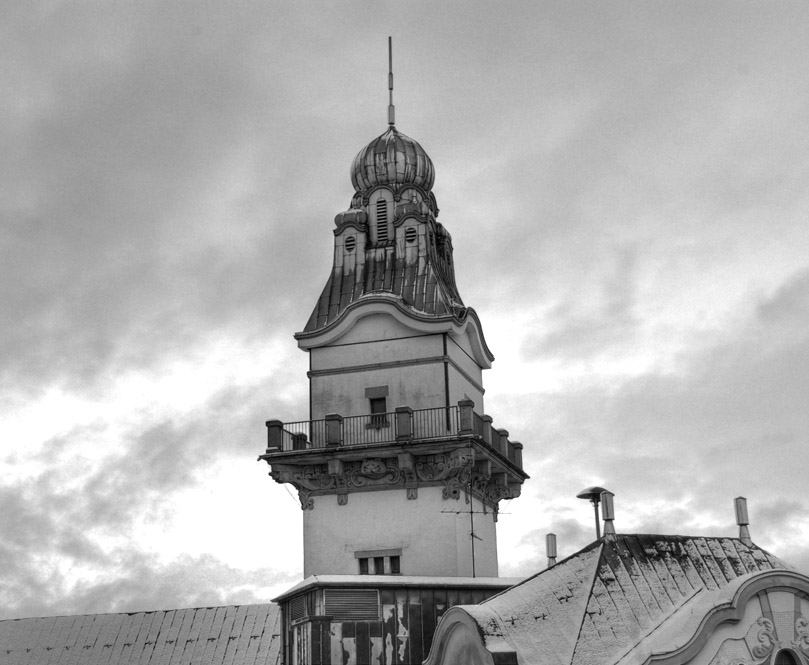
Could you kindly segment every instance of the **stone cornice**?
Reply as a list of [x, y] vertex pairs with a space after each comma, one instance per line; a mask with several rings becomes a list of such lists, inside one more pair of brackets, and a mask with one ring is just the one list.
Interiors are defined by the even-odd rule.
[[270, 475], [276, 482], [292, 484], [297, 490], [302, 510], [314, 509], [314, 496], [336, 495], [338, 504], [346, 505], [350, 493], [400, 489], [406, 492], [408, 499], [417, 500], [419, 487], [441, 487], [444, 500], [459, 500], [462, 494], [475, 496], [496, 514], [500, 500], [517, 497], [520, 492], [520, 482], [509, 482], [505, 474], [492, 474], [489, 460], [476, 461], [474, 448], [470, 447], [423, 455], [400, 452], [394, 457], [376, 457], [371, 450], [363, 458], [347, 461], [336, 458], [319, 463], [305, 464], [268, 460], [271, 465]]

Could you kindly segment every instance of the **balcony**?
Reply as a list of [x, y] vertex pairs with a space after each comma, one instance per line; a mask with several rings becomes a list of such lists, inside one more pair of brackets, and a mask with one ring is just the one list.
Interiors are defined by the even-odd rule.
[[268, 435], [267, 456], [286, 452], [314, 450], [331, 450], [356, 446], [406, 445], [412, 443], [432, 441], [438, 442], [456, 440], [461, 437], [474, 439], [500, 454], [518, 468], [522, 469], [522, 443], [508, 440], [509, 431], [493, 428], [491, 416], [477, 414], [473, 409], [474, 403], [470, 400], [462, 400], [455, 406], [413, 410], [407, 406], [399, 406], [393, 412], [345, 417], [339, 414], [329, 414], [322, 420], [291, 422], [287, 423], [277, 420], [266, 421]]

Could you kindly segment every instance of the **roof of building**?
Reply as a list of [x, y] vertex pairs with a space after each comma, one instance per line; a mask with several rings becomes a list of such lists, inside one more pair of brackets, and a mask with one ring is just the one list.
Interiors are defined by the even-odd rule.
[[83, 663], [126, 665], [166, 665], [224, 663], [239, 665], [275, 665], [279, 662], [280, 630], [278, 605], [267, 604], [198, 608], [119, 614], [102, 614], [20, 619], [0, 621], [0, 662], [4, 665], [63, 665]]
[[719, 538], [651, 535], [618, 535], [613, 538], [602, 538], [570, 557], [479, 605], [458, 607], [477, 623], [485, 646], [491, 651], [513, 651], [521, 665], [592, 665], [624, 662], [629, 652], [637, 648], [658, 629], [679, 622], [678, 612], [687, 606], [688, 614], [702, 598], [764, 571], [790, 568], [787, 564], [753, 544], [747, 545], [737, 538]]
[[514, 585], [520, 582], [523, 578], [484, 577], [424, 576], [393, 575], [311, 575], [306, 578], [274, 599], [275, 603], [315, 587], [338, 587], [342, 588], [363, 586], [374, 587], [383, 587], [476, 588], [484, 588], [503, 589]]
[[332, 272], [305, 327], [305, 332], [318, 331], [336, 322], [355, 302], [368, 302], [371, 296], [392, 297], [411, 317], [420, 315], [429, 318], [463, 319], [467, 313], [453, 284], [443, 277], [436, 268], [435, 261], [431, 260], [408, 264], [404, 259], [395, 257], [394, 251], [381, 251], [375, 253], [362, 263], [360, 267]]
[[397, 130], [394, 126], [390, 126], [385, 132], [373, 140], [356, 155], [351, 168], [351, 180], [356, 192], [365, 191], [378, 185], [394, 185], [413, 184], [428, 192], [432, 187], [435, 175], [432, 161], [419, 143]]

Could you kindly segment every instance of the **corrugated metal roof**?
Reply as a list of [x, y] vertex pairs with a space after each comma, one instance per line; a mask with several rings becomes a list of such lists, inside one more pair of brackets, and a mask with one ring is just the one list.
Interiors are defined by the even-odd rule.
[[203, 665], [278, 665], [280, 652], [280, 627], [278, 606], [274, 604], [198, 608], [124, 614], [105, 614], [21, 619], [0, 621], [0, 662], [4, 665], [182, 665], [198, 664]]
[[[514, 648], [521, 665], [587, 665], [615, 663], [663, 623], [669, 619], [698, 592], [721, 589], [740, 577], [768, 570], [790, 568], [784, 562], [754, 545], [746, 545], [736, 538], [720, 538], [648, 535], [617, 535], [614, 540], [600, 540], [554, 566], [486, 601], [478, 608], [464, 607], [480, 626], [485, 639], [504, 640]], [[496, 625], [484, 620], [492, 611], [497, 617]]]

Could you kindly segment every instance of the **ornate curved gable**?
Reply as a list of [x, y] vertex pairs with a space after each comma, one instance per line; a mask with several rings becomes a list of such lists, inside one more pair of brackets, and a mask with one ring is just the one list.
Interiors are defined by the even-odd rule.
[[691, 665], [762, 665], [771, 663], [779, 665], [806, 665], [809, 661], [809, 578], [792, 570], [773, 570], [748, 575], [719, 591], [706, 594], [679, 616], [675, 617], [633, 655], [621, 661], [621, 665], [633, 663], [676, 665], [687, 663]]

